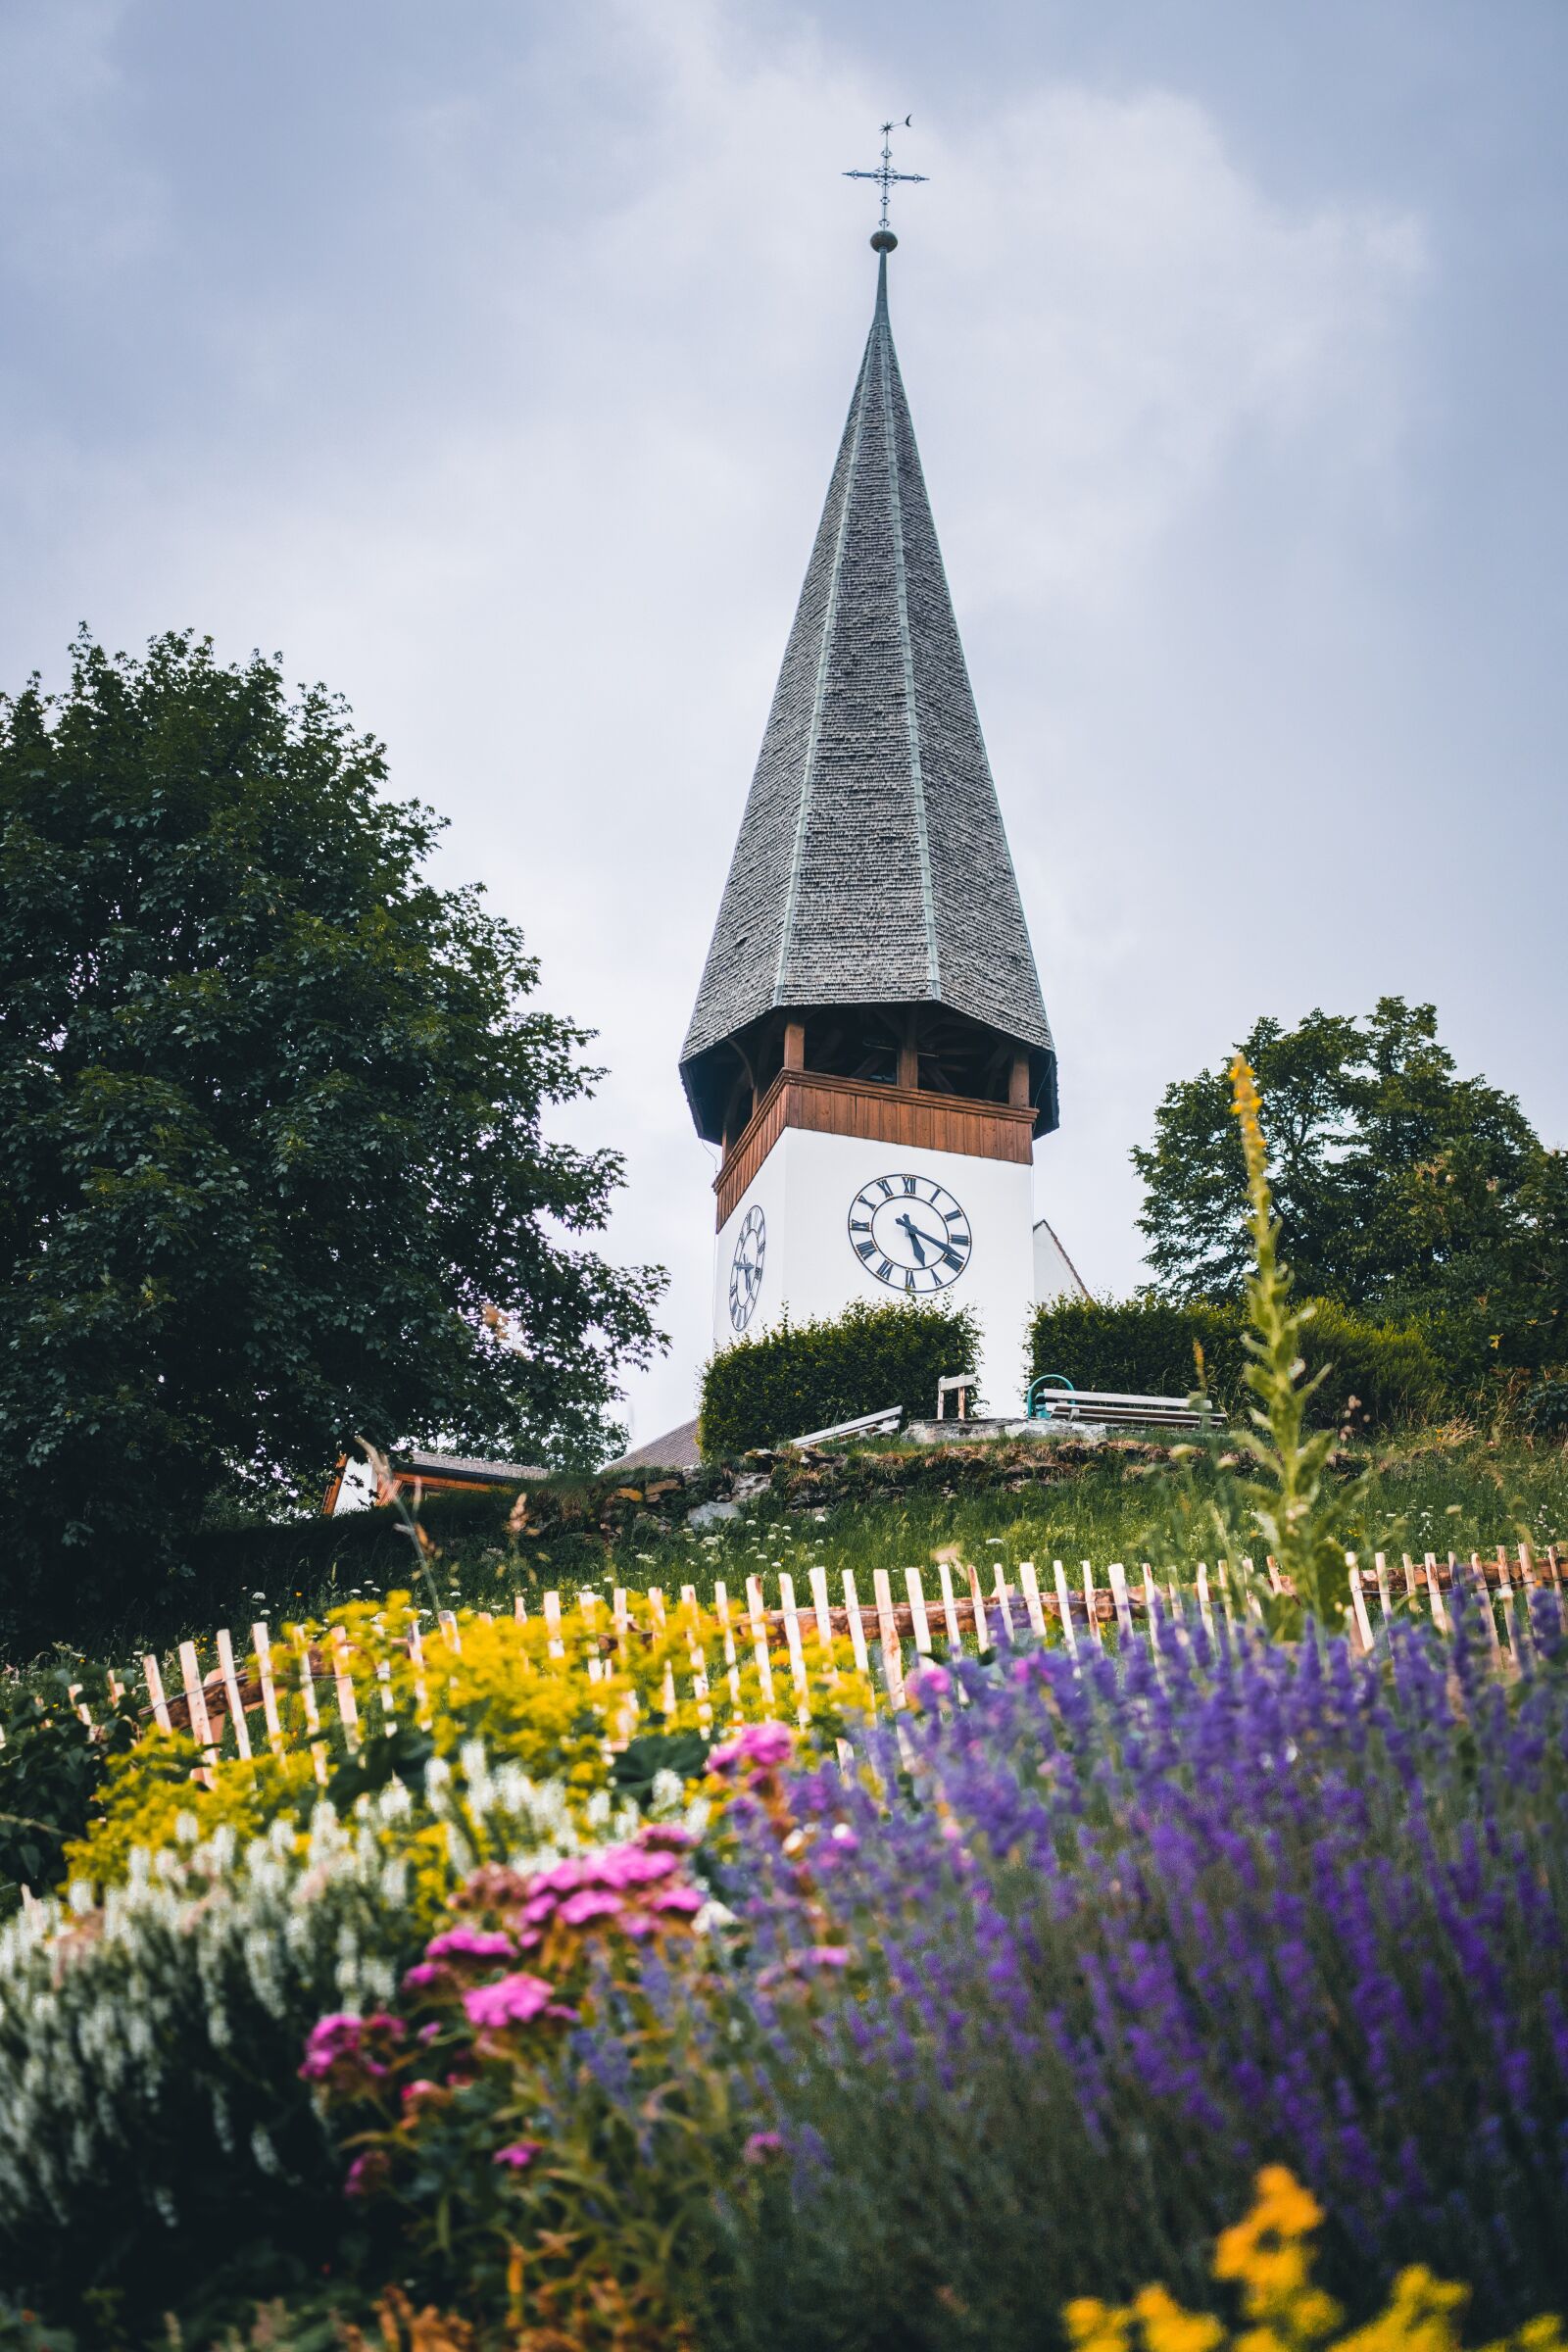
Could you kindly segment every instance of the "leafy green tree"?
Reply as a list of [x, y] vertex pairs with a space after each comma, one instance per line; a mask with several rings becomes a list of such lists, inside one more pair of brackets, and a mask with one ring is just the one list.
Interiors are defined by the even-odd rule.
[[[1568, 1172], [1560, 1155], [1544, 1151], [1514, 1097], [1479, 1078], [1463, 1078], [1437, 1035], [1436, 1008], [1386, 996], [1364, 1021], [1312, 1012], [1293, 1031], [1261, 1019], [1238, 1050], [1256, 1073], [1269, 1132], [1274, 1210], [1297, 1291], [1382, 1315], [1443, 1314], [1501, 1361], [1555, 1362], [1568, 1348]], [[1132, 1154], [1147, 1191], [1141, 1223], [1158, 1294], [1174, 1298], [1237, 1297], [1249, 1269], [1247, 1172], [1225, 1070], [1215, 1069], [1169, 1087], [1156, 1112], [1154, 1144]]]
[[290, 700], [275, 659], [225, 667], [188, 634], [156, 638], [143, 659], [108, 655], [81, 634], [66, 692], [0, 698], [0, 1478], [12, 1626], [49, 1629], [123, 1603], [178, 1547], [215, 1489], [310, 1483], [357, 1432], [380, 1444], [439, 1441], [527, 1459], [575, 1460], [612, 1443], [616, 1367], [650, 1354], [661, 1271], [615, 1269], [575, 1238], [602, 1228], [622, 1170], [619, 1156], [548, 1140], [544, 1112], [593, 1088], [579, 1052], [590, 1032], [523, 1004], [538, 976], [515, 928], [484, 910], [477, 890], [438, 891], [419, 871], [440, 827], [428, 808], [383, 798], [384, 751], [319, 687]]

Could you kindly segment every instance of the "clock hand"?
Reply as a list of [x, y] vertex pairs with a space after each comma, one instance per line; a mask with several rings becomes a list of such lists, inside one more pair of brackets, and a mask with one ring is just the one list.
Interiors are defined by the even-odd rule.
[[923, 1267], [927, 1261], [922, 1243], [928, 1244], [934, 1249], [939, 1250], [945, 1246], [942, 1242], [914, 1225], [906, 1211], [897, 1220], [906, 1233], [914, 1247], [918, 1263]]

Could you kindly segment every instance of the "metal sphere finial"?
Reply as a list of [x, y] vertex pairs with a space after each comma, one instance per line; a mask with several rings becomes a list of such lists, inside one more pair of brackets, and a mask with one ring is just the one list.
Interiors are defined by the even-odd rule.
[[897, 248], [898, 239], [895, 233], [888, 227], [879, 227], [870, 237], [869, 242], [872, 250], [879, 253], [888, 253]]

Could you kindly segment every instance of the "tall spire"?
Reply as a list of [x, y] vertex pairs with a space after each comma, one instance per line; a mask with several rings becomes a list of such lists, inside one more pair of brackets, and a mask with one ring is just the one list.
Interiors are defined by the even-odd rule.
[[878, 286], [871, 327], [791, 633], [682, 1057], [682, 1075], [701, 1132], [717, 1135], [720, 1050], [775, 1008], [941, 1004], [1028, 1051], [1039, 1133], [1056, 1125], [1054, 1054], [1021, 905], [950, 596], [892, 335], [886, 287], [892, 231], [877, 230]]

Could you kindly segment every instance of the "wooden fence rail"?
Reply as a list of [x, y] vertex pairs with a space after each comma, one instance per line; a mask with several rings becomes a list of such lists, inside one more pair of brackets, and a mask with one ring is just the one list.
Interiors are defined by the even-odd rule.
[[[897, 1710], [906, 1705], [906, 1676], [916, 1664], [973, 1647], [978, 1655], [1024, 1635], [1045, 1641], [1054, 1629], [1069, 1651], [1146, 1633], [1157, 1642], [1162, 1624], [1236, 1622], [1246, 1612], [1248, 1584], [1260, 1578], [1279, 1594], [1290, 1591], [1271, 1558], [1236, 1578], [1224, 1562], [1200, 1563], [1181, 1582], [1174, 1570], [1110, 1563], [1102, 1583], [1087, 1560], [1072, 1575], [1055, 1560], [1047, 1579], [1026, 1561], [1011, 1573], [997, 1563], [988, 1592], [977, 1567], [903, 1570], [901, 1595], [888, 1570], [873, 1571], [871, 1598], [861, 1599], [853, 1570], [841, 1574], [841, 1599], [831, 1598], [825, 1569], [809, 1571], [810, 1598], [797, 1601], [792, 1576], [780, 1572], [778, 1606], [768, 1604], [760, 1577], [748, 1578], [744, 1602], [716, 1584], [712, 1603], [702, 1605], [687, 1648], [693, 1695], [706, 1704], [726, 1685], [738, 1694], [737, 1659], [753, 1661], [769, 1705], [789, 1691], [805, 1701], [808, 1654], [846, 1638], [882, 1702]], [[263, 1741], [276, 1750], [284, 1744], [280, 1699], [296, 1696], [320, 1778], [325, 1776], [322, 1705], [328, 1703], [350, 1747], [361, 1736], [352, 1648], [343, 1627], [332, 1628], [325, 1642], [288, 1638], [276, 1647], [266, 1622], [257, 1622], [242, 1665], [229, 1629], [219, 1628], [210, 1644], [217, 1663], [204, 1670], [197, 1642], [178, 1644], [179, 1689], [167, 1690], [157, 1656], [142, 1657], [146, 1716], [165, 1729], [185, 1729], [215, 1758], [229, 1729], [237, 1755], [253, 1753], [251, 1715]], [[1483, 1615], [1499, 1668], [1517, 1666], [1528, 1626], [1528, 1594], [1549, 1594], [1565, 1632], [1568, 1616], [1559, 1547], [1499, 1546], [1488, 1556], [1390, 1560], [1378, 1551], [1369, 1570], [1348, 1554], [1350, 1594], [1346, 1630], [1363, 1652], [1396, 1614], [1425, 1616], [1445, 1636], [1453, 1630], [1452, 1594], [1487, 1599]], [[662, 1590], [646, 1592], [544, 1594], [539, 1604], [551, 1656], [584, 1655], [593, 1676], [633, 1639], [649, 1642], [671, 1621]], [[462, 1632], [453, 1612], [439, 1611], [434, 1626], [420, 1633], [418, 1612], [401, 1642], [420, 1690], [430, 1659], [425, 1644], [460, 1650]], [[382, 1710], [393, 1710], [385, 1661], [377, 1669]], [[699, 1608], [694, 1588], [685, 1587], [674, 1609]], [[519, 1594], [513, 1614], [526, 1621], [527, 1605]], [[665, 1677], [667, 1702], [674, 1697], [673, 1668]]]

